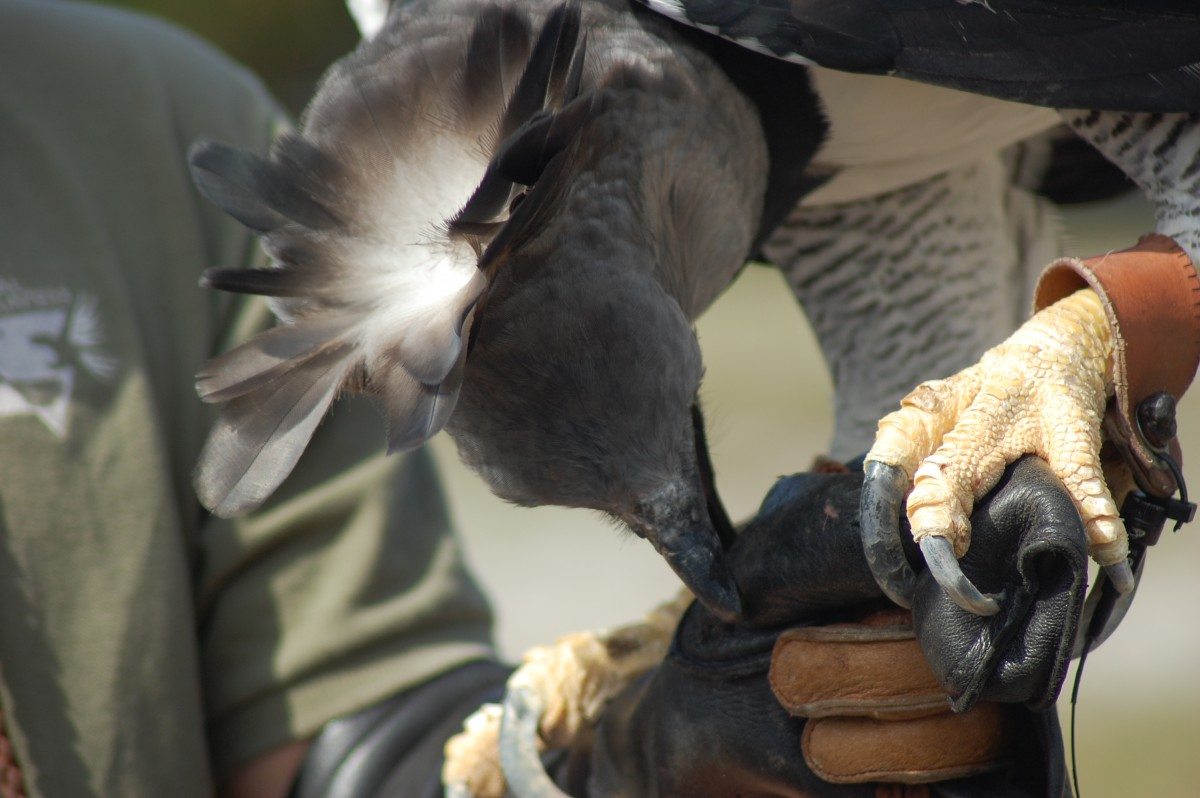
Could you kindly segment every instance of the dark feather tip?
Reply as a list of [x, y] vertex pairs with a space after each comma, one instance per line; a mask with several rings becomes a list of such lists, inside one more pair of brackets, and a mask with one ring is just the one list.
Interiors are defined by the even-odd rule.
[[550, 160], [569, 145], [593, 114], [592, 95], [586, 95], [573, 101], [559, 112], [536, 115], [502, 145], [494, 160], [500, 174], [516, 183], [528, 186], [533, 185], [545, 170]]
[[561, 98], [571, 60], [575, 50], [580, 26], [580, 10], [577, 2], [556, 7], [548, 16], [537, 38], [526, 66], [509, 100], [500, 125], [501, 139], [506, 138], [546, 105], [548, 93], [556, 93]]
[[234, 293], [282, 297], [294, 297], [307, 295], [308, 291], [303, 279], [295, 271], [282, 269], [231, 269], [214, 268], [205, 271], [200, 280], [200, 287]]
[[268, 233], [292, 221], [312, 229], [328, 229], [339, 222], [322, 204], [313, 198], [313, 187], [298, 167], [312, 162], [312, 153], [300, 154], [293, 144], [287, 149], [288, 155], [301, 158], [280, 164], [265, 160], [254, 155], [216, 142], [202, 141], [193, 146], [189, 154], [189, 162], [196, 186], [205, 197], [248, 227], [260, 233]]

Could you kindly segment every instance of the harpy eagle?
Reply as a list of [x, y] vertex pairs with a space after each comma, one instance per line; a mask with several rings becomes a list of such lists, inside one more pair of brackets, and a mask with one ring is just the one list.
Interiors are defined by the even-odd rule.
[[[614, 0], [581, 3], [452, 0], [395, 4], [355, 52], [333, 67], [306, 113], [301, 134], [282, 138], [266, 158], [207, 143], [193, 151], [193, 170], [202, 192], [261, 234], [277, 268], [254, 272], [211, 271], [212, 287], [272, 296], [281, 325], [208, 364], [197, 381], [203, 399], [227, 403], [206, 447], [196, 481], [202, 501], [221, 514], [253, 508], [285, 478], [335, 396], [346, 390], [375, 394], [386, 408], [391, 448], [413, 447], [447, 426], [465, 459], [500, 495], [519, 503], [592, 507], [610, 513], [653, 544], [702, 602], [729, 618], [740, 605], [720, 553], [733, 531], [714, 493], [696, 394], [703, 368], [691, 324], [754, 255], [781, 267], [813, 323], [835, 379], [837, 418], [832, 455], [847, 457], [870, 447], [875, 426], [917, 382], [968, 368], [970, 376], [925, 388], [941, 394], [894, 417], [902, 431], [914, 420], [939, 434], [882, 438], [884, 491], [906, 490], [921, 461], [940, 489], [912, 525], [920, 537], [968, 545], [961, 520], [1007, 461], [1032, 450], [1047, 458], [1076, 497], [1097, 557], [1128, 590], [1122, 527], [1098, 468], [1099, 418], [1107, 391], [1105, 355], [1063, 339], [1059, 370], [1032, 374], [1013, 347], [981, 369], [971, 366], [1025, 318], [1030, 270], [1049, 260], [1050, 212], [1028, 167], [1003, 160], [1005, 149], [1068, 125], [1146, 189], [1159, 208], [1159, 227], [1195, 261], [1200, 252], [1195, 196], [1200, 174], [1200, 48], [1200, 14], [1185, 3], [986, 2], [651, 2], [647, 8]], [[1027, 384], [1075, 385], [1055, 410], [1091, 428], [1064, 450], [1037, 433], [1045, 399], [1035, 391], [1005, 394], [1004, 412], [958, 436], [957, 450], [937, 450], [977, 397], [989, 398], [989, 373]], [[990, 602], [956, 577], [953, 558], [937, 557], [939, 577], [964, 604], [988, 612]], [[1103, 326], [1087, 301], [1066, 311], [1076, 323]], [[884, 589], [903, 602], [904, 585], [883, 575]], [[1029, 158], [1060, 148], [1025, 147]]]

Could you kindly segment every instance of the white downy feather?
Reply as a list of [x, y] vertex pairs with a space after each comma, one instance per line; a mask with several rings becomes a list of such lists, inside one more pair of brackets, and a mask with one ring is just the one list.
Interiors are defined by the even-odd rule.
[[347, 0], [348, 11], [358, 27], [363, 38], [371, 39], [381, 30], [384, 24], [390, 4], [389, 0]]

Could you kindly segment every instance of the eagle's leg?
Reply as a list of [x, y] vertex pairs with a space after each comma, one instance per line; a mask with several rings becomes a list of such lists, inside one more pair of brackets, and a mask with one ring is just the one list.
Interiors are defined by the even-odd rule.
[[[1126, 558], [1129, 543], [1098, 462], [1102, 407], [1113, 386], [1112, 332], [1097, 294], [1085, 289], [1040, 312], [1004, 344], [988, 352], [978, 366], [980, 373], [950, 380], [947, 397], [918, 388], [897, 412], [884, 419], [868, 461], [869, 486], [864, 495], [880, 504], [879, 495], [912, 477], [914, 486], [908, 501], [909, 520], [933, 573], [962, 606], [977, 612], [992, 612], [996, 606], [965, 580], [956, 562], [970, 542], [966, 519], [973, 502], [992, 486], [1003, 461], [1034, 452], [1046, 459], [1070, 490], [1085, 523], [1092, 553], [1121, 593], [1133, 589], [1134, 580]], [[1138, 183], [1157, 207], [1157, 232], [1171, 237], [1194, 262], [1200, 260], [1200, 114], [1142, 114], [1064, 110], [1066, 122]], [[868, 547], [894, 533], [863, 505], [864, 537]], [[904, 586], [890, 575], [889, 564], [903, 573], [906, 565], [890, 560], [872, 564], [882, 581]], [[958, 412], [976, 378], [982, 385], [965, 410]], [[1146, 352], [1129, 352], [1128, 357], [1148, 356]]]
[[[867, 456], [869, 482], [913, 487], [906, 506], [913, 536], [920, 545], [932, 573], [963, 608], [986, 615], [999, 609], [992, 598], [981, 595], [960, 572], [955, 558], [965, 553], [970, 543], [969, 516], [976, 501], [993, 488], [1007, 464], [1030, 452], [1045, 459], [1073, 497], [1085, 525], [1092, 556], [1107, 567], [1117, 586], [1131, 588], [1125, 532], [1114, 501], [1104, 481], [1099, 459], [1101, 422], [1110, 388], [1112, 334], [1098, 295], [1084, 289], [1039, 312], [1006, 341], [985, 353], [980, 362], [946, 380], [924, 383], [902, 400], [901, 408], [881, 419], [875, 443]], [[895, 535], [894, 520], [865, 517], [867, 543]], [[903, 475], [901, 480], [888, 479], [893, 469]]]
[[[866, 554], [880, 585], [896, 603], [906, 605], [915, 583], [899, 528], [904, 500], [919, 461], [935, 451], [980, 390], [979, 358], [1012, 333], [1027, 316], [1033, 279], [1060, 251], [1059, 226], [1051, 203], [1016, 184], [1013, 173], [994, 155], [903, 189], [853, 202], [798, 207], [766, 246], [766, 255], [781, 268], [804, 308], [828, 362], [836, 393], [836, 426], [831, 455], [847, 461], [872, 446], [879, 418], [895, 409], [907, 393], [913, 409], [905, 414], [915, 444], [910, 471], [878, 461], [865, 464], [862, 522]], [[960, 599], [985, 611], [995, 604], [966, 586], [956, 592]], [[957, 376], [912, 389], [920, 381], [957, 372]]]
[[1063, 118], [1076, 133], [1095, 147], [1140, 186], [1154, 205], [1156, 212], [1156, 232], [1170, 237], [1184, 250], [1194, 263], [1200, 263], [1200, 113], [1163, 114], [1086, 111], [1062, 111]]

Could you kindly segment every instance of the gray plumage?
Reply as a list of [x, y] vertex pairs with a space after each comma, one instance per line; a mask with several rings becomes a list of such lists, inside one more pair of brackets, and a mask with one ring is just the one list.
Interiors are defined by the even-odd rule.
[[[213, 288], [271, 295], [276, 312], [287, 322], [209, 363], [197, 378], [201, 398], [214, 402], [243, 398], [228, 405], [202, 456], [196, 479], [201, 500], [219, 514], [233, 514], [259, 505], [289, 472], [307, 440], [261, 419], [285, 411], [267, 400], [279, 379], [295, 371], [316, 372], [339, 390], [361, 390], [381, 397], [389, 422], [389, 444], [394, 450], [418, 445], [443, 426], [460, 385], [465, 354], [463, 326], [486, 281], [475, 265], [477, 243], [448, 235], [445, 226], [476, 186], [498, 135], [487, 127], [498, 119], [534, 44], [528, 18], [493, 6], [482, 13], [467, 37], [454, 30], [455, 18], [414, 22], [407, 47], [379, 44], [362, 48], [333, 69], [307, 113], [303, 136], [282, 136], [267, 160], [214, 143], [200, 143], [190, 157], [197, 185], [206, 196], [262, 236], [276, 268], [259, 271], [213, 270], [204, 279]], [[319, 418], [330, 403], [324, 394], [304, 393], [296, 398]], [[251, 459], [255, 465], [243, 488], [229, 481], [236, 463]], [[289, 440], [288, 457], [268, 455]], [[316, 357], [333, 348], [343, 357]], [[525, 120], [509, 118], [510, 127]]]
[[[229, 401], [203, 455], [196, 482], [204, 503], [223, 515], [255, 507], [284, 479], [336, 393], [351, 390], [378, 396], [388, 417], [390, 450], [415, 447], [446, 426], [464, 458], [500, 495], [515, 502], [589, 507], [611, 513], [654, 544], [702, 600], [729, 616], [738, 600], [719, 557], [720, 522], [695, 401], [703, 367], [691, 323], [724, 289], [762, 236], [764, 206], [781, 216], [798, 177], [819, 185], [764, 248], [782, 266], [813, 320], [838, 383], [837, 455], [850, 457], [866, 446], [874, 423], [914, 383], [970, 363], [1022, 317], [1028, 268], [1050, 257], [1057, 233], [1044, 201], [1013, 186], [1022, 177], [1004, 172], [996, 153], [1061, 122], [1053, 111], [817, 67], [779, 81], [778, 92], [812, 81], [809, 127], [770, 113], [761, 96], [766, 74], [719, 43], [612, 0], [593, 0], [580, 9], [552, 4], [452, 0], [397, 5], [382, 30], [332, 69], [306, 114], [302, 134], [281, 139], [266, 160], [208, 143], [192, 154], [197, 186], [232, 215], [262, 235], [276, 268], [259, 272], [213, 271], [205, 278], [213, 288], [267, 294], [284, 325], [211, 362], [197, 379], [205, 401]], [[1107, 153], [1159, 201], [1161, 223], [1191, 251], [1195, 249], [1194, 157], [1162, 175], [1163, 152], [1196, 152], [1195, 117], [1137, 116], [1066, 114], [1070, 124], [1099, 146], [1141, 135], [1155, 147]], [[728, 20], [722, 4], [665, 1], [651, 6], [754, 46], [769, 41], [786, 15], [775, 3], [745, 4]], [[823, 40], [801, 35], [787, 41], [791, 54], [841, 69], [875, 71], [879, 64], [842, 63], [864, 53], [855, 36]], [[1041, 77], [1002, 85], [961, 77], [954, 47], [938, 55], [947, 74], [929, 80], [1023, 99], [1047, 85]], [[1124, 82], [1084, 80], [1061, 95], [1121, 99], [1157, 74], [1138, 66]], [[780, 119], [813, 140], [812, 148], [780, 146]], [[947, 1], [944, 7], [991, 31], [991, 18]], [[793, 4], [792, 13], [823, 14], [828, 4]], [[1017, 36], [1021, 47], [1047, 44]]]
[[757, 230], [767, 172], [765, 145], [753, 110], [709, 59], [680, 46], [664, 20], [638, 20], [614, 3], [574, 5], [460, 2], [397, 7], [384, 30], [333, 69], [306, 114], [302, 135], [280, 139], [268, 160], [205, 143], [191, 156], [197, 184], [208, 197], [262, 235], [276, 266], [267, 272], [212, 271], [206, 279], [214, 288], [268, 294], [283, 324], [209, 363], [197, 379], [205, 401], [228, 401], [203, 453], [196, 484], [203, 503], [223, 515], [255, 507], [286, 477], [336, 392], [357, 391], [379, 396], [388, 417], [390, 449], [411, 448], [447, 425], [464, 459], [503, 497], [522, 504], [588, 507], [610, 513], [654, 544], [700, 597], [726, 616], [737, 613], [738, 597], [719, 555], [722, 535], [695, 406], [703, 367], [692, 323], [740, 270]]

